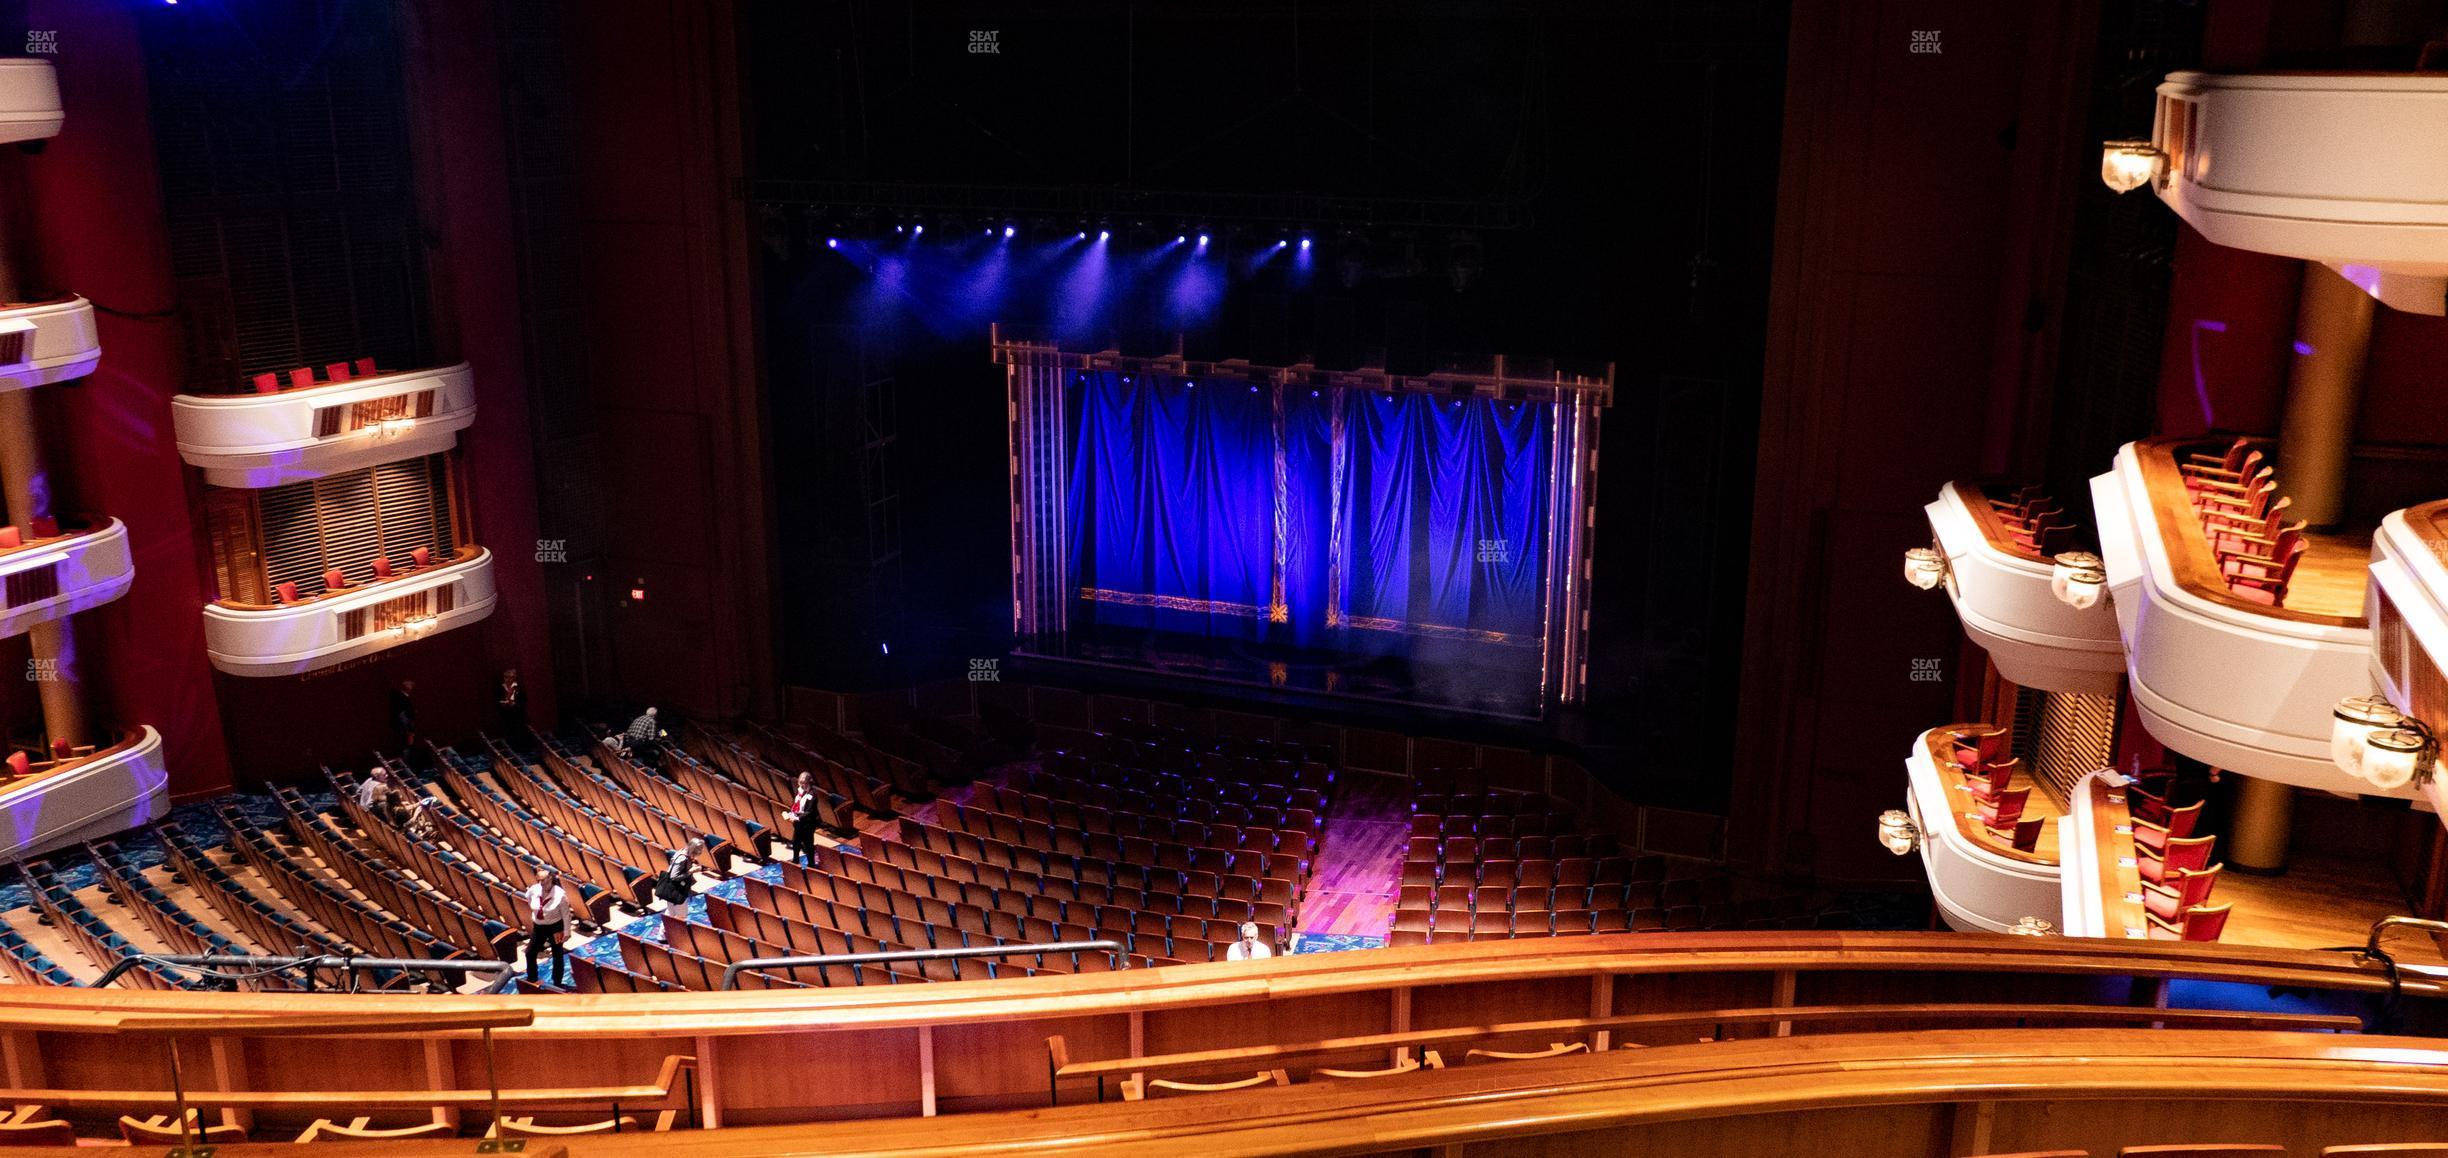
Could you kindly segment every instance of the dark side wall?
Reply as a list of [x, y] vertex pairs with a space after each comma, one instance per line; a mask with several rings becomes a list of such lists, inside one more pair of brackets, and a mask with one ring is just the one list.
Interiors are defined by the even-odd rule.
[[554, 706], [553, 667], [542, 613], [535, 482], [514, 297], [518, 285], [503, 174], [501, 107], [488, 0], [424, 0], [406, 7], [421, 235], [426, 238], [435, 364], [466, 358], [476, 369], [479, 421], [462, 439], [461, 478], [475, 542], [493, 549], [500, 605], [488, 621], [307, 678], [244, 679], [213, 674], [203, 654], [201, 607], [213, 596], [208, 551], [192, 505], [202, 485], [176, 454], [169, 399], [191, 385], [168, 249], [141, 20], [164, 16], [133, 0], [29, 0], [26, 26], [56, 30], [68, 127], [25, 167], [46, 268], [64, 285], [98, 303], [104, 356], [100, 370], [59, 403], [52, 452], [69, 462], [80, 507], [126, 520], [136, 556], [136, 582], [127, 597], [78, 618], [98, 661], [96, 692], [117, 720], [153, 724], [164, 733], [174, 792], [184, 795], [311, 772], [318, 762], [356, 763], [393, 742], [383, 697], [398, 680], [415, 679], [426, 733], [452, 741], [490, 722], [490, 683], [503, 666], [521, 667], [536, 717], [547, 719]]

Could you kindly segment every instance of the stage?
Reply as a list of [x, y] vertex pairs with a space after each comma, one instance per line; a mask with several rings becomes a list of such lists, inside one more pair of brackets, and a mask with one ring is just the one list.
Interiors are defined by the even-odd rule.
[[1367, 368], [1337, 371], [1064, 350], [1050, 343], [1009, 340], [998, 328], [993, 347], [1009, 384], [1014, 652], [1025, 657], [1237, 685], [1535, 720], [1583, 696], [1598, 416], [1611, 397], [1612, 378], [1508, 375], [1500, 359], [1490, 372], [1401, 376]]

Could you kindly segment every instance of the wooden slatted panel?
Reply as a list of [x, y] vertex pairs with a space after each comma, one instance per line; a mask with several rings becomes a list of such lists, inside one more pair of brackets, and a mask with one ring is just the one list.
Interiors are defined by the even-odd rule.
[[2117, 707], [2115, 697], [2024, 688], [2018, 692], [2014, 748], [2036, 779], [2061, 806], [2070, 800], [2076, 783], [2084, 776], [2113, 762]]
[[417, 547], [427, 547], [436, 557], [447, 557], [456, 547], [447, 493], [447, 468], [437, 455], [261, 491], [260, 504], [264, 566], [268, 587], [295, 581], [303, 594], [324, 592], [323, 572], [338, 567], [353, 584], [372, 578], [372, 559], [384, 555], [399, 564]]
[[321, 590], [324, 554], [316, 506], [316, 482], [310, 481], [263, 490], [259, 494], [259, 519], [263, 564], [269, 587], [277, 588], [282, 583], [296, 582], [302, 594]]
[[318, 407], [314, 413], [314, 437], [319, 438], [331, 437], [340, 433], [344, 412], [347, 408], [341, 405]]
[[31, 331], [19, 330], [0, 334], [0, 365], [16, 365], [27, 361]]
[[431, 549], [436, 556], [447, 555], [450, 545], [447, 517], [448, 503], [442, 500], [445, 479], [438, 462], [432, 458], [385, 464], [372, 468], [373, 479], [379, 495], [380, 551], [395, 561], [404, 560], [419, 545]]
[[57, 563], [49, 563], [10, 574], [6, 577], [4, 589], [5, 603], [0, 606], [22, 607], [55, 597], [60, 593], [60, 586]]
[[[325, 568], [339, 568], [352, 583], [371, 578], [371, 560], [379, 551], [380, 526], [376, 495], [375, 473], [382, 467], [316, 480], [316, 506]], [[316, 581], [320, 585], [320, 569]]]

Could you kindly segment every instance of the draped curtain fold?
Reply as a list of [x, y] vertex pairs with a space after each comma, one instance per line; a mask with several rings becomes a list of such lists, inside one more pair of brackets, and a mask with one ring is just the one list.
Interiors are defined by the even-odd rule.
[[1541, 637], [1551, 410], [1548, 405], [1473, 398], [1198, 383], [1141, 375], [1091, 374], [1079, 390], [1070, 497], [1071, 565], [1080, 622], [1398, 654], [1418, 635], [1535, 646]]

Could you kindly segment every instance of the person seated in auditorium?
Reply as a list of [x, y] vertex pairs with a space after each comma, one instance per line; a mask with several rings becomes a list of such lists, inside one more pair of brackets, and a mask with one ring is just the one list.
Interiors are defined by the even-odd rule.
[[1240, 927], [1240, 938], [1227, 949], [1227, 961], [1266, 959], [1274, 955], [1272, 947], [1262, 940], [1260, 926], [1253, 922], [1245, 922]]
[[662, 731], [659, 721], [657, 708], [650, 706], [633, 720], [623, 734], [626, 750], [642, 764], [651, 769], [656, 769]]
[[417, 799], [409, 809], [401, 825], [406, 834], [413, 838], [422, 840], [431, 839], [439, 826], [433, 809], [439, 804], [436, 797], [427, 796]]
[[379, 816], [387, 815], [390, 810], [393, 791], [387, 767], [377, 766], [370, 770], [357, 787], [356, 801], [360, 807]]
[[564, 939], [569, 915], [569, 898], [556, 869], [547, 866], [537, 869], [535, 881], [525, 892], [524, 914], [529, 931], [526, 944], [526, 977], [535, 983], [544, 952], [549, 949], [553, 957], [554, 984], [569, 985], [568, 956]]
[[798, 775], [789, 810], [782, 817], [791, 827], [790, 853], [793, 860], [803, 866], [813, 866], [816, 860], [814, 840], [818, 823], [819, 793], [813, 773], [803, 771]]
[[705, 841], [701, 838], [692, 838], [685, 847], [672, 851], [665, 870], [656, 876], [652, 894], [668, 906], [685, 904], [692, 890], [695, 858], [705, 851]]

